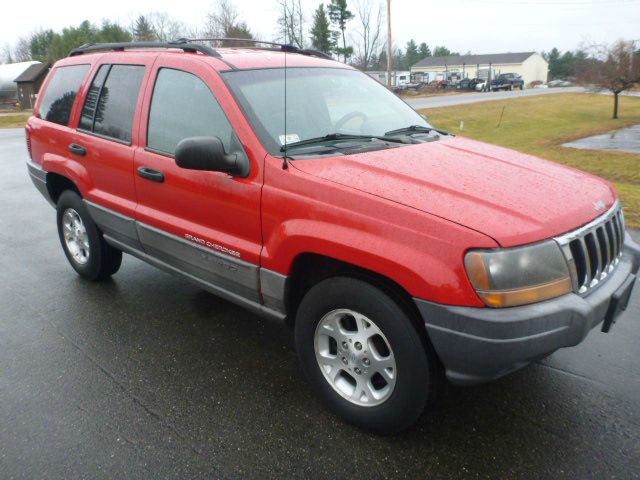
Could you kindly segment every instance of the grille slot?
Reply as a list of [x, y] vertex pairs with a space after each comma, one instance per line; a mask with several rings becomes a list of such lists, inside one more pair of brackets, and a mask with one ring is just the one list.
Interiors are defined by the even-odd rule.
[[624, 221], [621, 209], [617, 202], [608, 212], [592, 222], [577, 230], [556, 238], [561, 247], [570, 267], [574, 291], [580, 294], [586, 293], [603, 281], [611, 274], [619, 263], [622, 252], [624, 237]]

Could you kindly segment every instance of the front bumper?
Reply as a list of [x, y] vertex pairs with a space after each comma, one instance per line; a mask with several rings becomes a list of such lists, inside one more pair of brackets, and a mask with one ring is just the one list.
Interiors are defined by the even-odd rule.
[[463, 307], [438, 304], [419, 299], [414, 299], [424, 321], [431, 341], [445, 367], [447, 377], [453, 384], [466, 385], [478, 384], [500, 377], [548, 355], [560, 348], [578, 345], [594, 327], [603, 321], [609, 309], [612, 297], [622, 288], [634, 282], [640, 265], [640, 248], [627, 233], [622, 258], [614, 273], [604, 282], [584, 297], [573, 293], [550, 300], [530, 305], [502, 309]]

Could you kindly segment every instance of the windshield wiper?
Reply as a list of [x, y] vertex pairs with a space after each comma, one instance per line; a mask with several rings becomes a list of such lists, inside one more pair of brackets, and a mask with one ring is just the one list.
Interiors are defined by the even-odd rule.
[[431, 127], [426, 127], [418, 125], [412, 125], [410, 126], [401, 128], [389, 131], [385, 133], [385, 136], [389, 136], [401, 134], [414, 132], [419, 133], [429, 133], [433, 131], [443, 135], [449, 135], [449, 133], [443, 130], [441, 130]]
[[324, 136], [312, 138], [284, 145], [280, 149], [281, 153], [289, 149], [320, 143], [327, 141], [334, 141], [355, 140], [362, 139], [366, 140], [375, 139], [397, 143], [404, 143], [402, 140], [397, 138], [384, 136], [370, 135], [342, 134], [340, 133], [332, 133]]

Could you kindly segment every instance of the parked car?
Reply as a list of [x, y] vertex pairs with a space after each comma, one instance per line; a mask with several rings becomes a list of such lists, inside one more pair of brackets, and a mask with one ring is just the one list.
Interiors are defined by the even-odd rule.
[[480, 84], [485, 84], [486, 82], [485, 80], [477, 78], [468, 78], [461, 80], [459, 86], [460, 89], [471, 90], [476, 90], [477, 85]]
[[[125, 252], [263, 316], [286, 322], [293, 329], [298, 357], [312, 389], [331, 409], [358, 426], [383, 434], [404, 429], [413, 424], [442, 388], [443, 376], [456, 385], [472, 385], [498, 378], [560, 348], [579, 344], [595, 326], [607, 331], [626, 307], [640, 264], [640, 249], [625, 232], [622, 209], [613, 186], [602, 179], [521, 153], [448, 134], [436, 128], [380, 84], [359, 71], [314, 52], [282, 47], [283, 51], [212, 48], [184, 40], [178, 43], [131, 43], [83, 46], [54, 64], [26, 126], [27, 168], [36, 187], [55, 209], [60, 244], [72, 268], [86, 280], [104, 280], [118, 272]], [[261, 355], [258, 351], [247, 352], [238, 337], [237, 355]], [[267, 374], [269, 369], [245, 374]]]
[[428, 86], [434, 88], [447, 88], [447, 87], [449, 84], [449, 82], [445, 80], [435, 80], [430, 82], [429, 82]]
[[394, 92], [409, 90], [416, 90], [425, 85], [421, 83], [405, 83], [395, 86], [393, 89]]
[[478, 91], [486, 91], [487, 89], [487, 79], [477, 79], [477, 81], [475, 84], [475, 90]]
[[514, 73], [505, 73], [500, 75], [491, 81], [491, 88], [493, 91], [504, 90], [511, 90], [518, 89], [523, 90], [524, 86], [524, 81], [521, 76]]
[[573, 83], [569, 81], [556, 79], [558, 80], [553, 80], [547, 83], [548, 87], [552, 88], [565, 87], [573, 86]]

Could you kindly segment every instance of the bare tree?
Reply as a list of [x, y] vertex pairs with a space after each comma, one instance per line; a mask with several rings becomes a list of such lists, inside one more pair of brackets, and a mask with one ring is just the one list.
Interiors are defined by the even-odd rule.
[[618, 119], [619, 94], [631, 88], [636, 84], [640, 83], [640, 54], [638, 50], [639, 44], [635, 41], [619, 40], [609, 47], [597, 46], [591, 48], [592, 56], [583, 62], [578, 68], [578, 79], [580, 83], [592, 85], [601, 90], [612, 91], [614, 99], [613, 118]]
[[301, 48], [305, 48], [305, 37], [304, 33], [306, 29], [306, 20], [303, 9], [301, 4], [301, 0], [278, 0], [279, 9], [281, 13], [278, 19], [279, 36], [278, 40]]
[[166, 12], [153, 12], [146, 15], [147, 20], [151, 25], [156, 35], [158, 40], [164, 42], [177, 39], [186, 36], [186, 27], [183, 23], [173, 20]]
[[32, 60], [31, 52], [29, 39], [25, 37], [20, 37], [17, 42], [13, 50], [14, 58], [16, 62], [23, 62]]
[[380, 48], [382, 40], [381, 35], [381, 27], [383, 19], [383, 7], [379, 4], [376, 12], [371, 0], [358, 0], [356, 3], [356, 14], [361, 26], [355, 31], [356, 41], [357, 63], [364, 71], [370, 67]]
[[0, 63], [8, 64], [13, 63], [14, 63], [13, 54], [13, 50], [10, 44], [8, 43], [2, 47], [2, 51], [0, 54]]
[[228, 32], [236, 26], [239, 22], [239, 14], [236, 7], [231, 0], [217, 0], [215, 10], [207, 14], [207, 18], [204, 32], [206, 36], [219, 38], [222, 37], [226, 37]]
[[[231, 0], [218, 0], [216, 6], [216, 10], [207, 15], [207, 20], [203, 34], [208, 37], [216, 38], [253, 39], [251, 31], [245, 22], [239, 20], [239, 14], [235, 6]], [[240, 47], [253, 45], [253, 42], [223, 41], [220, 46]]]

